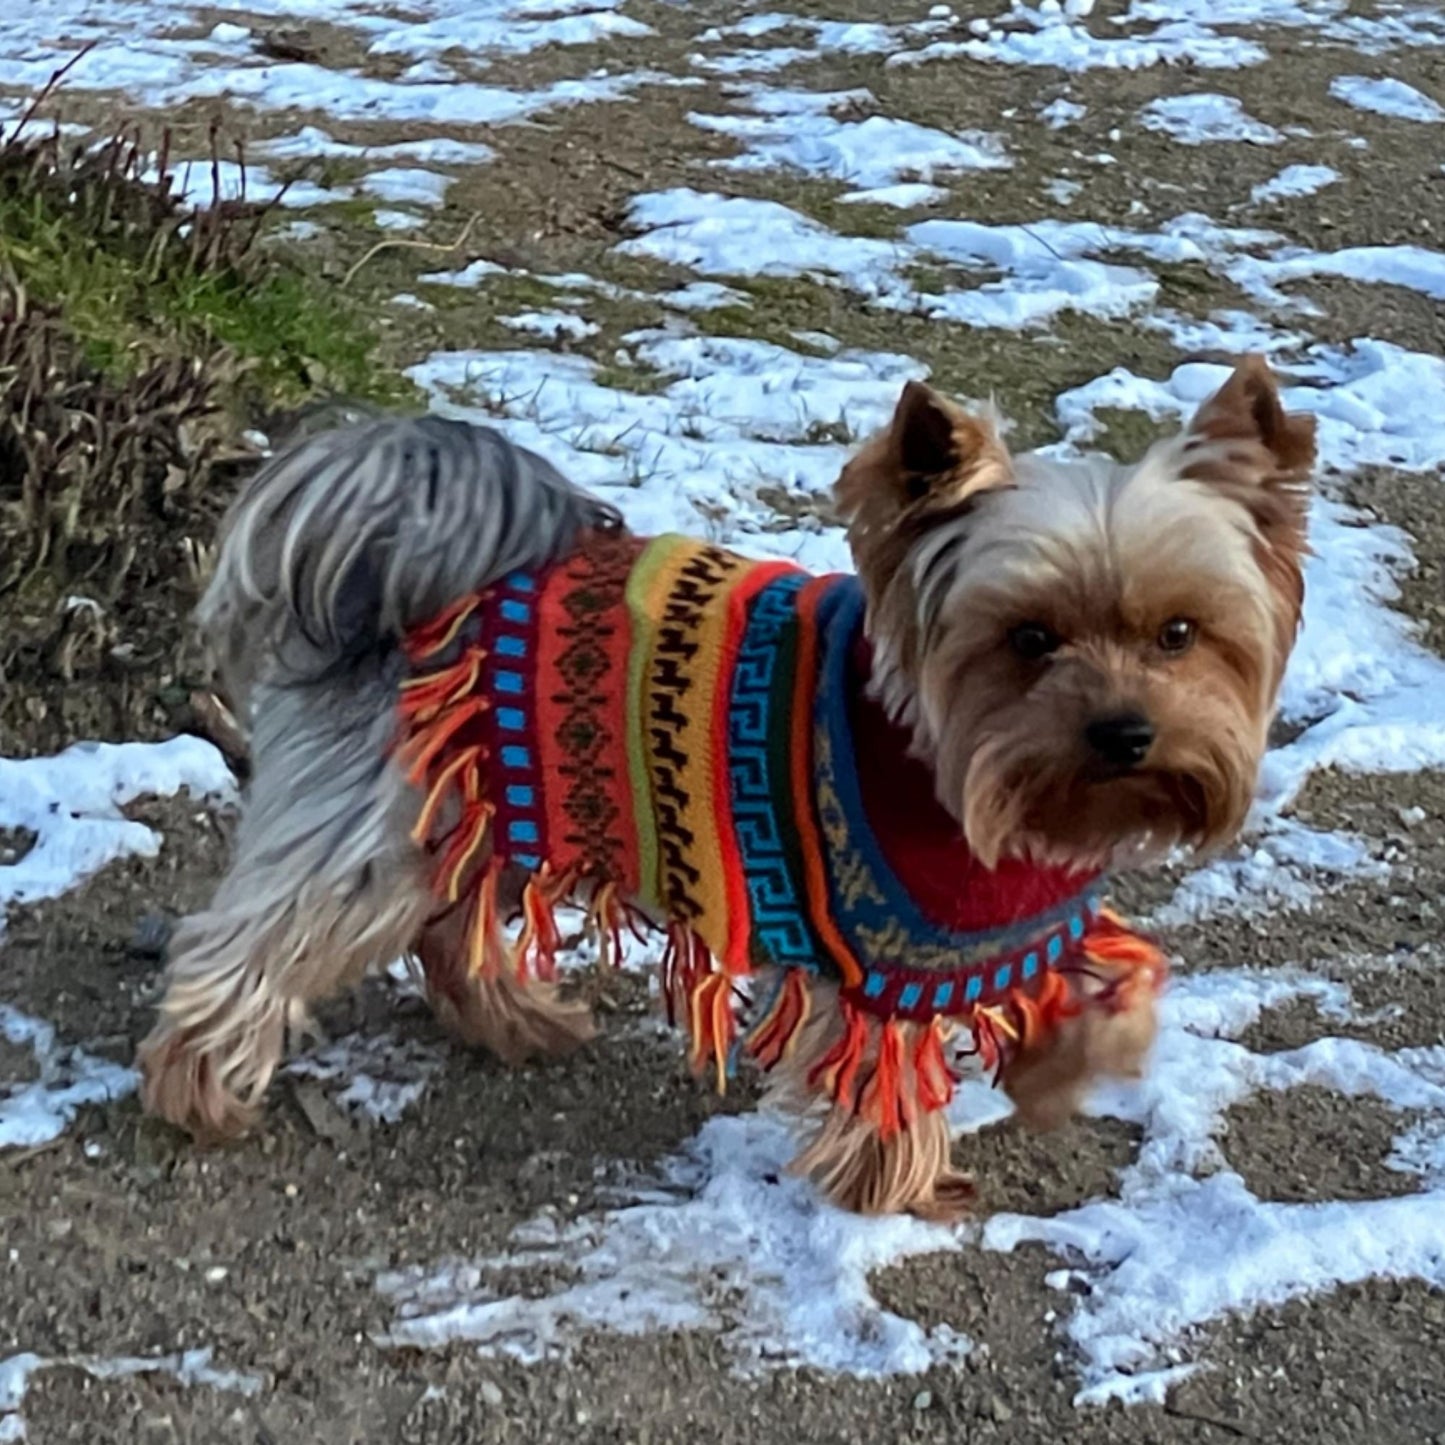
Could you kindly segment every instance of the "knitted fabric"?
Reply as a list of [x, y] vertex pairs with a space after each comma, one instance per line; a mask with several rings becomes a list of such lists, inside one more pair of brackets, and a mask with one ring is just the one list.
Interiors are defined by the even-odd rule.
[[[1160, 976], [1160, 955], [1101, 907], [1097, 877], [1013, 861], [987, 871], [971, 856], [957, 823], [935, 799], [928, 769], [907, 756], [907, 740], [868, 699], [862, 591], [852, 576], [813, 577], [783, 562], [755, 562], [690, 538], [593, 534], [559, 563], [464, 598], [409, 636], [397, 758], [426, 796], [413, 835], [431, 851], [439, 906], [467, 908], [468, 969], [551, 979], [560, 940], [553, 909], [570, 898], [586, 904], [605, 952], [615, 955], [626, 929], [653, 920], [669, 930], [663, 982], [670, 1009], [687, 1019], [697, 1066], [714, 1065], [720, 1084], [740, 1051], [769, 1069], [783, 1060], [810, 1015], [819, 981], [836, 988], [844, 1024], [836, 1043], [811, 1065], [808, 1082], [832, 1102], [864, 1113], [886, 1138], [950, 1099], [955, 1079], [944, 1045], [962, 1031], [989, 1068], [1040, 1042], [1079, 1002], [1068, 975], [1090, 974], [1089, 1006], [1108, 1007], [1120, 981], [1141, 970]], [[508, 944], [498, 909], [498, 877], [509, 864], [525, 872], [521, 935]], [[779, 972], [751, 1003], [739, 980], [769, 964]]]

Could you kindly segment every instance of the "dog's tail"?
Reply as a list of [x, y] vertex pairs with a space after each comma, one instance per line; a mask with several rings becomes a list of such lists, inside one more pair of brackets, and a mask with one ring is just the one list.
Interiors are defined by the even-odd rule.
[[320, 678], [365, 661], [394, 646], [404, 631], [466, 594], [511, 571], [539, 566], [567, 549], [581, 529], [621, 527], [617, 512], [576, 488], [545, 460], [490, 429], [434, 416], [369, 420], [304, 437], [272, 457], [240, 492], [222, 525], [216, 570], [196, 613], [233, 706], [242, 709], [258, 680], [283, 684]]

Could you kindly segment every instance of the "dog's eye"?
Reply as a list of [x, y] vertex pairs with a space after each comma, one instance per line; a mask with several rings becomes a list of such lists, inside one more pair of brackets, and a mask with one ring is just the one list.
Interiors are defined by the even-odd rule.
[[1196, 623], [1186, 618], [1174, 618], [1165, 623], [1158, 635], [1157, 641], [1160, 649], [1168, 653], [1183, 653], [1194, 643], [1197, 631]]
[[1008, 640], [1014, 652], [1020, 657], [1027, 660], [1038, 660], [1057, 650], [1061, 640], [1052, 630], [1039, 623], [1025, 623], [1015, 627], [1008, 633]]

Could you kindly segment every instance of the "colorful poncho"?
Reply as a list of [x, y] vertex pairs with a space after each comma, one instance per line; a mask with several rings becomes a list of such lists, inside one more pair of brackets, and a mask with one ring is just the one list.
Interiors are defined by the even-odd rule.
[[[782, 1060], [808, 1017], [819, 982], [835, 987], [845, 1026], [808, 1081], [836, 1104], [867, 1111], [885, 1136], [950, 1100], [955, 1079], [946, 1044], [963, 1030], [987, 1067], [1044, 1038], [1059, 1017], [1078, 1007], [1068, 973], [1158, 964], [1158, 954], [1101, 908], [1096, 877], [1017, 862], [985, 871], [970, 854], [957, 822], [935, 799], [931, 774], [868, 696], [862, 589], [853, 576], [811, 576], [784, 562], [755, 562], [690, 538], [592, 534], [561, 562], [466, 596], [406, 639], [412, 673], [403, 684], [399, 760], [426, 797], [414, 834], [432, 853], [440, 908], [467, 908], [468, 970], [552, 978], [560, 939], [553, 909], [570, 898], [587, 904], [605, 952], [644, 919], [666, 926], [665, 997], [688, 1022], [696, 1064], [715, 1064], [720, 1084], [741, 1052], [770, 1068]], [[525, 871], [521, 935], [508, 943], [498, 905], [499, 881], [508, 865]], [[778, 972], [749, 990], [738, 983], [767, 965]]]

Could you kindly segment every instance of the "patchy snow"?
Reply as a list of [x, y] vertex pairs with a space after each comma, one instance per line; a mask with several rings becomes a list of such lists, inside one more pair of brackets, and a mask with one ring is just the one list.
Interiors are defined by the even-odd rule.
[[451, 177], [420, 169], [400, 167], [392, 167], [368, 173], [359, 183], [360, 191], [390, 205], [416, 205], [430, 208], [442, 205], [451, 182]]
[[866, 190], [886, 187], [908, 178], [925, 182], [950, 173], [1006, 169], [1012, 164], [999, 137], [985, 132], [949, 133], [876, 114], [860, 120], [839, 119], [831, 112], [873, 104], [873, 98], [867, 90], [832, 93], [755, 89], [745, 98], [754, 115], [691, 114], [690, 121], [701, 128], [725, 135], [747, 145], [744, 154], [715, 163], [735, 171], [790, 169], [812, 177], [840, 181]]
[[1087, 108], [1083, 105], [1061, 96], [1040, 110], [1039, 117], [1052, 129], [1063, 129], [1081, 120], [1087, 113]]
[[[1197, 20], [1163, 14], [1156, 18], [1161, 22], [1127, 35], [1099, 33], [1088, 22], [1093, 7], [1054, 0], [1012, 0], [1005, 12], [992, 21], [980, 18], [968, 27], [974, 34], [970, 40], [938, 39], [916, 50], [893, 53], [889, 65], [909, 65], [962, 59], [1010, 65], [1053, 68], [1077, 73], [1099, 69], [1141, 70], [1163, 65], [1189, 65], [1203, 69], [1230, 69], [1259, 64], [1267, 58], [1267, 50], [1255, 41], [1219, 32]], [[1218, 16], [1220, 24], [1240, 23]]]
[[370, 1036], [354, 1035], [325, 1044], [293, 1059], [285, 1067], [285, 1073], [336, 1087], [331, 1095], [338, 1108], [386, 1125], [396, 1124], [420, 1101], [445, 1063], [447, 1048], [441, 1041], [423, 1042], [387, 1034]]
[[[950, 1231], [906, 1218], [866, 1221], [823, 1204], [810, 1186], [784, 1173], [796, 1145], [789, 1124], [767, 1112], [711, 1119], [683, 1153], [665, 1161], [657, 1176], [628, 1191], [620, 1206], [567, 1224], [548, 1211], [521, 1226], [503, 1255], [383, 1275], [377, 1286], [393, 1303], [397, 1318], [378, 1342], [389, 1347], [436, 1348], [460, 1341], [527, 1363], [563, 1357], [585, 1333], [601, 1330], [626, 1336], [668, 1330], [717, 1332], [737, 1366], [745, 1371], [798, 1366], [872, 1374], [912, 1373], [967, 1354], [970, 1341], [943, 1326], [928, 1330], [879, 1306], [869, 1287], [870, 1271], [915, 1254], [958, 1248]], [[512, 1295], [498, 1282], [532, 1269], [570, 1282], [532, 1295]]]
[[142, 1375], [163, 1375], [185, 1388], [203, 1387], [250, 1397], [260, 1392], [266, 1382], [258, 1375], [215, 1368], [212, 1364], [213, 1352], [210, 1348], [199, 1348], [172, 1355], [152, 1357], [129, 1356], [106, 1357], [93, 1355], [47, 1358], [28, 1352], [0, 1360], [0, 1442], [15, 1442], [27, 1439], [27, 1428], [22, 1409], [32, 1377], [43, 1370], [58, 1367], [78, 1369], [99, 1380]]
[[1329, 92], [1332, 97], [1354, 108], [1383, 116], [1427, 123], [1438, 123], [1445, 119], [1445, 109], [1435, 100], [1403, 81], [1393, 78], [1372, 78], [1356, 75], [1340, 75], [1331, 80]]
[[36, 1147], [59, 1137], [82, 1105], [102, 1103], [125, 1096], [137, 1086], [134, 1071], [91, 1055], [80, 1048], [59, 1043], [53, 1026], [0, 1002], [0, 1039], [12, 1046], [30, 1049], [34, 1058], [34, 1077], [17, 1082], [0, 1079], [0, 1149]]
[[186, 790], [200, 800], [232, 798], [236, 783], [218, 750], [196, 737], [180, 736], [160, 744], [80, 743], [57, 755], [23, 760], [0, 758], [0, 828], [24, 829], [37, 835], [34, 845], [15, 862], [0, 866], [0, 936], [5, 905], [29, 903], [62, 895], [108, 864], [129, 855], [154, 856], [161, 847], [162, 837], [147, 825], [126, 818], [121, 809], [144, 795], [168, 797]]
[[[1383, 1051], [1350, 1039], [1328, 1038], [1286, 1053], [1255, 1054], [1235, 1041], [1264, 1010], [1300, 997], [1312, 999], [1326, 1017], [1351, 1018], [1350, 996], [1341, 986], [1307, 976], [1231, 970], [1178, 980], [1165, 1000], [1154, 1066], [1144, 1083], [1101, 1090], [1096, 1111], [1140, 1126], [1143, 1135], [1135, 1160], [1120, 1172], [1118, 1197], [1046, 1217], [1003, 1214], [954, 1232], [902, 1219], [868, 1220], [840, 1213], [783, 1171], [796, 1143], [787, 1123], [766, 1113], [714, 1119], [654, 1176], [627, 1184], [619, 1205], [566, 1224], [547, 1211], [520, 1227], [503, 1254], [382, 1275], [377, 1284], [397, 1313], [379, 1343], [390, 1347], [438, 1348], [461, 1342], [526, 1363], [561, 1358], [589, 1332], [636, 1334], [672, 1329], [717, 1332], [738, 1369], [807, 1367], [865, 1375], [918, 1372], [968, 1353], [970, 1342], [943, 1326], [926, 1330], [883, 1309], [869, 1289], [869, 1272], [914, 1254], [978, 1247], [1007, 1250], [1034, 1239], [1057, 1251], [1067, 1265], [1051, 1278], [1061, 1287], [1084, 1283], [1066, 1329], [1085, 1361], [1080, 1404], [1159, 1398], [1196, 1363], [1185, 1359], [1191, 1329], [1232, 1313], [1380, 1273], [1445, 1283], [1445, 1194], [1435, 1182], [1445, 1121], [1445, 1048]], [[1427, 1192], [1401, 1199], [1299, 1206], [1257, 1200], [1227, 1164], [1225, 1112], [1257, 1092], [1307, 1085], [1374, 1097], [1416, 1118], [1399, 1136], [1400, 1167], [1420, 1173]], [[977, 1082], [963, 1088], [953, 1117], [965, 1133], [996, 1122], [1009, 1112], [1000, 1095]], [[527, 1271], [536, 1271], [543, 1288], [508, 1293]]]
[[1378, 1099], [1393, 1109], [1423, 1114], [1437, 1131], [1445, 1122], [1445, 1048], [1384, 1051], [1356, 1040], [1328, 1037], [1287, 1053], [1255, 1054], [1235, 1041], [1263, 1009], [1309, 994], [1341, 1010], [1338, 986], [1235, 970], [1175, 980], [1163, 1003], [1161, 1032], [1149, 1075], [1141, 1085], [1099, 1097], [1098, 1111], [1136, 1123], [1144, 1131], [1137, 1157], [1118, 1177], [1118, 1199], [1091, 1202], [1050, 1218], [997, 1215], [981, 1229], [984, 1247], [1010, 1250], [1027, 1241], [1043, 1242], [1070, 1263], [1057, 1283], [1081, 1286], [1065, 1330], [1085, 1361], [1080, 1403], [1099, 1403], [1138, 1374], [1180, 1363], [1194, 1328], [1212, 1321], [1372, 1276], [1412, 1277], [1445, 1287], [1445, 1190], [1428, 1182], [1419, 1194], [1386, 1199], [1290, 1205], [1259, 1200], [1229, 1166], [1225, 1119], [1228, 1109], [1262, 1090], [1280, 1091], [1310, 1085]]
[[952, 193], [945, 188], [925, 183], [900, 183], [844, 193], [839, 199], [843, 203], [858, 203], [890, 206], [897, 209], [912, 209], [936, 205], [948, 199]]
[[1241, 142], [1259, 145], [1278, 144], [1283, 137], [1274, 128], [1250, 116], [1236, 97], [1213, 93], [1198, 93], [1160, 98], [1149, 103], [1140, 111], [1140, 121], [1145, 129], [1162, 133], [1181, 144], [1198, 145], [1214, 142]]
[[533, 311], [499, 318], [501, 324], [509, 329], [538, 336], [550, 341], [566, 340], [580, 340], [597, 333], [600, 327], [572, 313], [552, 311], [545, 312]]
[[447, 137], [434, 137], [370, 146], [337, 141], [327, 132], [315, 126], [305, 126], [292, 135], [264, 140], [252, 147], [252, 153], [274, 160], [311, 160], [324, 157], [338, 157], [376, 161], [385, 160], [410, 160], [422, 165], [476, 166], [490, 162], [496, 155], [491, 147], [477, 141], [462, 141]]
[[[924, 375], [925, 368], [903, 355], [845, 350], [821, 357], [751, 340], [644, 332], [628, 337], [629, 347], [615, 360], [668, 380], [656, 391], [636, 392], [601, 386], [587, 357], [527, 351], [507, 353], [438, 353], [410, 372], [440, 410], [484, 415], [620, 507], [631, 525], [644, 534], [675, 530], [702, 532], [759, 554], [794, 557], [820, 570], [848, 565], [839, 530], [820, 521], [824, 500], [849, 450], [838, 438], [862, 436], [887, 420], [904, 380]], [[787, 527], [778, 526], [775, 499], [780, 493], [798, 498], [801, 515]]]
[[897, 288], [896, 267], [909, 253], [901, 243], [872, 238], [843, 236], [779, 202], [678, 188], [636, 197], [629, 208], [629, 226], [640, 234], [618, 246], [619, 252], [684, 266], [709, 276], [816, 276], [833, 279], [865, 293]]
[[1269, 180], [1252, 187], [1250, 199], [1256, 204], [1306, 197], [1340, 181], [1341, 177], [1335, 169], [1326, 165], [1296, 164], [1285, 167]]

